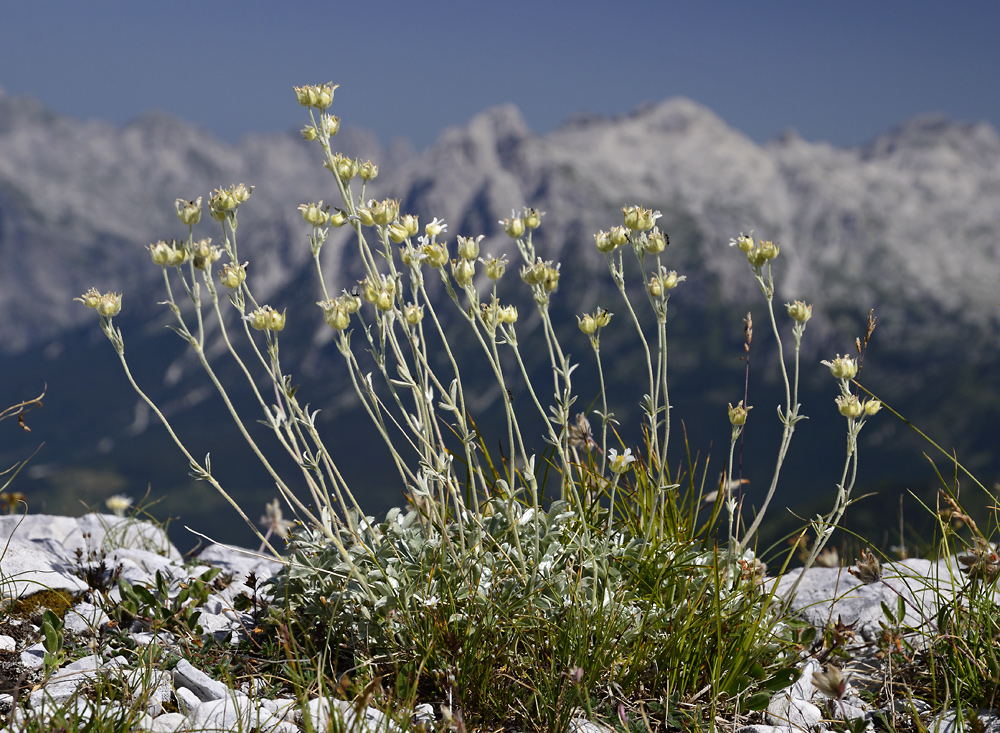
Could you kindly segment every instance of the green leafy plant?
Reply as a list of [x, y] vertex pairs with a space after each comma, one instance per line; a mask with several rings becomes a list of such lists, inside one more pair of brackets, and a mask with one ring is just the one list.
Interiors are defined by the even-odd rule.
[[221, 572], [219, 568], [211, 568], [199, 576], [179, 585], [178, 589], [172, 593], [169, 583], [158, 569], [155, 574], [155, 580], [152, 588], [132, 584], [122, 577], [117, 580], [122, 599], [114, 608], [116, 622], [128, 627], [136, 620], [149, 630], [155, 632], [164, 631], [178, 633], [186, 637], [200, 637], [202, 629], [198, 622], [201, 612], [198, 608], [204, 604], [212, 590], [212, 581]]
[[[195, 235], [202, 213], [202, 198], [175, 202], [186, 236], [149, 245], [152, 263], [161, 269], [173, 330], [190, 346], [250, 449], [298, 522], [284, 521], [278, 500], [269, 505], [263, 534], [213, 473], [209, 456], [198, 460], [134, 378], [125, 356], [125, 338], [114, 324], [123, 296], [93, 289], [78, 299], [95, 310], [131, 384], [163, 423], [197, 477], [218, 490], [284, 565], [256, 619], [256, 648], [284, 649], [283, 673], [296, 687], [354, 697], [355, 702], [435, 700], [454, 729], [512, 723], [544, 730], [565, 730], [579, 710], [624, 719], [647, 709], [631, 702], [650, 694], [665, 720], [711, 727], [718, 714], [749, 716], [765, 707], [770, 694], [790, 684], [799, 653], [811, 644], [762, 582], [765, 570], [755, 546], [798, 425], [805, 417], [799, 399], [802, 342], [813, 308], [801, 300], [776, 309], [773, 267], [779, 244], [742, 233], [730, 243], [746, 260], [764, 300], [784, 391], [779, 449], [765, 498], [747, 527], [738, 488], [743, 484], [737, 452], [750, 419], [749, 370], [741, 399], [728, 410], [732, 436], [720, 485], [709, 485], [707, 464], [674, 458], [668, 371], [668, 301], [685, 277], [667, 268], [667, 236], [656, 224], [660, 213], [640, 206], [622, 207], [622, 223], [593, 235], [618, 294], [614, 305], [645, 354], [641, 445], [624, 444], [604, 380], [600, 336], [613, 322], [609, 307], [577, 316], [596, 363], [599, 408], [576, 414], [577, 389], [563, 326], [552, 319], [562, 268], [539, 252], [533, 237], [544, 214], [528, 207], [499, 222], [512, 243], [510, 252], [480, 253], [483, 236], [459, 236], [453, 249], [446, 242], [447, 225], [436, 218], [422, 226], [393, 199], [371, 200], [365, 190], [378, 166], [336, 153], [331, 145], [341, 121], [330, 113], [335, 84], [295, 89], [310, 118], [302, 136], [318, 145], [338, 203], [307, 202], [300, 207], [318, 277], [319, 307], [355, 395], [376, 429], [408, 502], [379, 521], [366, 515], [319, 430], [316, 411], [301, 401], [278, 347], [290, 314], [254, 297], [253, 269], [238, 248], [238, 213], [254, 191], [243, 184], [213, 190], [207, 206], [220, 240]], [[804, 566], [816, 564], [855, 497], [859, 432], [883, 405], [873, 394], [863, 398], [857, 378], [876, 323], [872, 314], [856, 352], [825, 361], [838, 389], [836, 410], [846, 421], [846, 453], [831, 510], [808, 522]], [[212, 577], [203, 576], [175, 594], [158, 573], [154, 589], [124, 583], [117, 617], [123, 624], [138, 619], [153, 628], [198, 634], [197, 617]], [[280, 446], [293, 459], [297, 475], [282, 476], [252, 435], [207, 346], [213, 332]], [[469, 350], [499, 390], [500, 451], [489, 450], [466, 396]], [[334, 228], [350, 228], [362, 277], [357, 283], [328, 284], [320, 255]], [[521, 334], [518, 310], [507, 291], [508, 253], [517, 258], [536, 330]], [[528, 338], [549, 367], [552, 383], [537, 386], [525, 358]], [[972, 630], [970, 617], [990, 610], [972, 603], [953, 607], [946, 628]], [[545, 450], [535, 453], [521, 427], [540, 419]], [[955, 661], [993, 652], [970, 646], [954, 659], [940, 648], [937, 658]], [[754, 323], [745, 319], [745, 356], [750, 356]], [[288, 541], [283, 557], [271, 545], [276, 535]], [[511, 384], [524, 383], [515, 411]], [[238, 606], [259, 610], [254, 595]], [[844, 652], [839, 640], [822, 653]], [[637, 268], [640, 286], [625, 281]]]
[[50, 676], [63, 662], [66, 656], [63, 649], [63, 619], [50, 609], [46, 609], [43, 614], [42, 622], [43, 646], [45, 651], [44, 660], [45, 677]]

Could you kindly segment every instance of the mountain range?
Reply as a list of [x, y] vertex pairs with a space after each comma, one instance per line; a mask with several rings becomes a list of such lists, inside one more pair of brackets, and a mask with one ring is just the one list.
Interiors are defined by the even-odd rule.
[[[1000, 472], [993, 421], [1000, 403], [1000, 340], [1000, 137], [992, 126], [926, 115], [903, 123], [861, 147], [844, 149], [802, 139], [791, 131], [761, 146], [694, 101], [676, 97], [614, 118], [578, 115], [547, 136], [533, 134], [514, 105], [493, 108], [442, 134], [428, 150], [417, 152], [402, 140], [385, 145], [363, 130], [345, 128], [333, 141], [339, 150], [380, 164], [370, 195], [399, 198], [402, 211], [448, 222], [448, 236], [483, 234], [482, 252], [518, 256], [498, 221], [525, 205], [546, 212], [535, 240], [540, 254], [563, 268], [553, 312], [579, 367], [580, 408], [596, 399], [592, 358], [573, 316], [600, 307], [623, 311], [592, 234], [620, 223], [622, 205], [640, 204], [663, 212], [658, 224], [671, 238], [665, 262], [687, 278], [671, 297], [669, 321], [673, 413], [685, 426], [692, 453], [712, 457], [709, 484], [721, 469], [729, 429], [725, 405], [744, 397], [743, 316], [751, 310], [755, 324], [749, 399], [756, 406], [742, 456], [753, 499], [768, 482], [779, 428], [771, 410], [781, 397], [774, 344], [757, 285], [729, 239], [744, 231], [779, 242], [775, 303], [802, 299], [814, 305], [802, 349], [804, 422], [779, 495], [788, 507], [830, 497], [843, 460], [843, 422], [832, 403], [836, 387], [820, 360], [851, 351], [873, 308], [878, 322], [861, 381], [992, 484]], [[331, 363], [338, 357], [316, 305], [319, 290], [298, 205], [336, 195], [317, 148], [293, 134], [248, 137], [235, 146], [163, 113], [149, 113], [122, 128], [59, 116], [30, 98], [0, 94], [0, 368], [5, 406], [47, 389], [46, 407], [30, 416], [31, 434], [7, 430], [0, 457], [8, 466], [47, 442], [12, 486], [25, 493], [33, 510], [68, 511], [120, 491], [163, 499], [158, 510], [225, 538], [245, 536], [201, 517], [221, 505], [204, 485], [192, 485], [179, 454], [131, 391], [92, 313], [71, 300], [92, 286], [125, 293], [120, 324], [135, 376], [250, 503], [261, 508], [274, 491], [250, 465], [235, 433], [220, 432], [226, 416], [179, 339], [166, 329], [161, 275], [143, 248], [155, 240], [185, 235], [173, 204], [237, 182], [256, 186], [240, 213], [240, 247], [257, 297], [289, 311], [289, 367], [347, 457], [345, 473], [368, 485], [362, 495], [373, 513], [400, 502], [401, 487], [371, 454], [370, 436], [355, 427], [364, 417]], [[902, 422], [883, 412], [868, 426], [862, 453], [862, 482], [892, 506], [901, 492], [933, 484], [933, 471], [920, 453], [932, 450]], [[611, 397], [626, 440], [635, 446], [644, 362], [623, 317], [602, 338]], [[321, 253], [331, 292], [356, 285], [359, 267], [346, 229], [335, 230]], [[504, 280], [522, 315], [522, 341], [534, 335], [530, 301]], [[499, 393], [484, 381], [476, 404], [487, 424]], [[791, 326], [779, 306], [779, 325], [788, 348]], [[195, 234], [217, 236], [207, 216]], [[641, 296], [639, 273], [632, 271], [628, 287]], [[539, 359], [529, 366], [542, 376], [548, 367]]]

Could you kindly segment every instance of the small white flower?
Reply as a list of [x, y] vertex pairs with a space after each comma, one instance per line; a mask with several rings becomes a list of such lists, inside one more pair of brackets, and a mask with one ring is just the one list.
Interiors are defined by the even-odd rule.
[[608, 459], [611, 470], [617, 474], [621, 474], [629, 470], [629, 465], [636, 460], [631, 453], [631, 449], [626, 448], [623, 454], [619, 455], [616, 449], [611, 448], [608, 452]]
[[447, 225], [444, 221], [437, 218], [434, 218], [430, 223], [425, 226], [425, 234], [433, 240], [439, 235], [447, 230]]

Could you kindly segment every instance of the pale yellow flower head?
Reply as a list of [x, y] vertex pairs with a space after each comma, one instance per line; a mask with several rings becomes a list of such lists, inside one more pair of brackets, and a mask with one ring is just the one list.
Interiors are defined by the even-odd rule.
[[806, 323], [812, 316], [812, 306], [797, 300], [790, 304], [786, 304], [788, 315], [794, 320], [799, 323]]
[[378, 174], [378, 166], [369, 160], [367, 160], [360, 164], [358, 175], [366, 182], [370, 181], [376, 178]]
[[198, 197], [195, 201], [187, 201], [183, 199], [176, 199], [175, 204], [177, 215], [181, 222], [187, 226], [193, 226], [199, 222], [201, 214], [202, 197]]
[[302, 204], [298, 208], [302, 213], [303, 219], [308, 223], [314, 227], [321, 227], [326, 225], [330, 220], [329, 206], [325, 206], [322, 200], [317, 203]]
[[602, 230], [594, 234], [596, 248], [597, 248], [599, 252], [608, 253], [614, 250], [616, 246], [612, 241], [609, 232]]
[[846, 417], [853, 419], [860, 417], [864, 412], [864, 408], [860, 401], [856, 395], [851, 394], [839, 396], [835, 399], [839, 412]]
[[504, 228], [505, 232], [513, 239], [518, 239], [523, 236], [525, 229], [524, 219], [516, 216], [512, 216], [512, 218], [501, 220], [499, 222]]
[[754, 247], [754, 242], [751, 231], [751, 235], [745, 235], [742, 233], [736, 238], [730, 240], [730, 246], [736, 246], [741, 251], [748, 254]]
[[729, 420], [734, 427], [739, 427], [744, 425], [748, 416], [748, 411], [754, 408], [751, 406], [744, 407], [742, 399], [735, 407], [729, 402]]
[[829, 368], [833, 376], [838, 379], [852, 379], [857, 374], [858, 366], [855, 359], [847, 356], [840, 356], [839, 353], [833, 361], [822, 361], [821, 363]]
[[111, 318], [119, 314], [121, 307], [122, 293], [117, 293], [109, 292], [102, 295], [100, 302], [97, 306], [97, 311], [102, 317]]
[[231, 263], [225, 263], [218, 274], [222, 285], [226, 287], [234, 290], [240, 286], [246, 277], [246, 269], [248, 262], [241, 264]]
[[283, 310], [280, 314], [270, 306], [266, 305], [256, 309], [246, 316], [252, 328], [256, 330], [268, 330], [276, 332], [283, 330], [286, 320], [286, 316]]
[[332, 104], [335, 90], [340, 86], [332, 83], [317, 85], [307, 85], [303, 87], [294, 87], [298, 103], [303, 106], [323, 110], [327, 108]]

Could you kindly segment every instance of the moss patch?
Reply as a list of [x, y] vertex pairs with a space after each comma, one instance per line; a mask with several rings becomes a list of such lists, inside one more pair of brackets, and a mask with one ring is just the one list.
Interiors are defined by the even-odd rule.
[[8, 619], [32, 620], [40, 619], [46, 609], [50, 610], [62, 620], [67, 611], [72, 607], [78, 597], [64, 590], [46, 590], [13, 600], [5, 609], [5, 614]]

